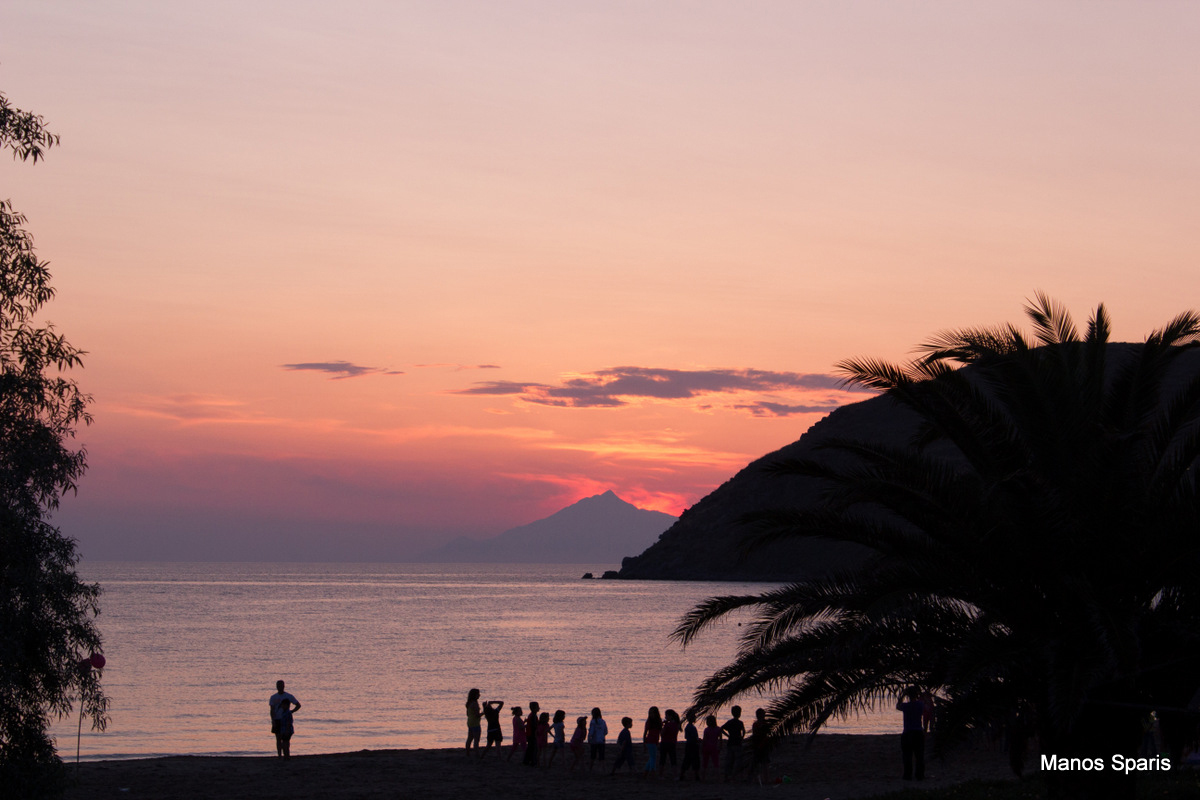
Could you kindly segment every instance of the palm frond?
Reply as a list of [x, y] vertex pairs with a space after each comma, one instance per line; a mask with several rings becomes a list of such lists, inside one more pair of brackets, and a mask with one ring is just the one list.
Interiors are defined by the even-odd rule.
[[669, 638], [678, 641], [684, 648], [701, 632], [736, 610], [757, 604], [760, 599], [758, 595], [727, 595], [707, 599], [686, 613]]
[[1034, 325], [1037, 340], [1044, 345], [1057, 345], [1078, 342], [1080, 338], [1067, 308], [1039, 290], [1032, 301], [1027, 301], [1026, 313]]
[[1187, 311], [1178, 315], [1170, 321], [1163, 328], [1154, 330], [1146, 340], [1147, 344], [1169, 347], [1177, 347], [1195, 343], [1200, 336], [1200, 314], [1195, 311]]
[[1200, 376], [1196, 376], [1169, 398], [1155, 417], [1145, 440], [1144, 456], [1147, 470], [1151, 476], [1151, 490], [1161, 502], [1165, 497], [1164, 493], [1172, 493], [1178, 490], [1180, 482], [1200, 457]]
[[1107, 346], [1111, 333], [1111, 321], [1103, 302], [1097, 306], [1093, 315], [1089, 318], [1087, 332], [1085, 339], [1088, 343], [1096, 346], [1102, 352]]
[[909, 384], [914, 379], [903, 368], [889, 362], [875, 359], [849, 359], [835, 364], [835, 369], [843, 374], [847, 383], [885, 391]]

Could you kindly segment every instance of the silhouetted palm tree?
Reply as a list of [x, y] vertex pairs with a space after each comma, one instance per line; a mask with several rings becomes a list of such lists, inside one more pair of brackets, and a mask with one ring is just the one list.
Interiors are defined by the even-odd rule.
[[830, 718], [888, 702], [909, 684], [938, 690], [943, 733], [1003, 717], [1022, 702], [1034, 707], [1042, 753], [1107, 757], [1136, 750], [1146, 709], [1184, 707], [1200, 682], [1200, 503], [1196, 458], [1200, 455], [1200, 369], [1179, 365], [1200, 334], [1200, 314], [1183, 313], [1138, 345], [1109, 344], [1109, 317], [1100, 305], [1081, 338], [1065, 310], [1040, 294], [1026, 309], [1036, 332], [1032, 340], [1014, 326], [940, 333], [906, 367], [866, 359], [839, 364], [850, 382], [881, 390], [919, 421], [909, 446], [842, 440], [823, 446], [812, 458], [775, 464], [773, 470], [822, 480], [827, 489], [816, 511], [758, 513], [756, 544], [792, 535], [863, 544], [872, 554], [862, 567], [755, 595], [712, 598], [687, 614], [674, 635], [686, 645], [707, 626], [737, 608], [756, 611], [734, 662], [714, 674], [696, 690], [696, 707], [713, 709], [746, 692], [774, 692], [770, 713], [775, 732], [815, 731]]

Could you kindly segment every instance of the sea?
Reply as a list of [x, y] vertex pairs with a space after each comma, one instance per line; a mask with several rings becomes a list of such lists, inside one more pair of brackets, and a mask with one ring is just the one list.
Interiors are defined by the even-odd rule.
[[[566, 710], [568, 725], [598, 705], [614, 730], [623, 715], [643, 720], [650, 705], [684, 711], [699, 683], [733, 658], [745, 616], [722, 621], [685, 649], [670, 637], [684, 613], [711, 595], [761, 593], [773, 584], [749, 583], [603, 580], [598, 577], [613, 565], [83, 562], [80, 576], [103, 587], [100, 627], [106, 660], [102, 681], [111, 702], [108, 730], [98, 733], [72, 715], [52, 727], [61, 755], [68, 760], [126, 759], [170, 755], [271, 755], [274, 751], [267, 702], [280, 678], [303, 706], [295, 718], [294, 754], [461, 746], [466, 739], [465, 704], [468, 689], [480, 688], [482, 700], [502, 700], [506, 743], [511, 735], [508, 708], [537, 700], [544, 711]], [[874, 733], [893, 730], [878, 713], [831, 723], [828, 731]], [[741, 703], [750, 710], [770, 699], [751, 697]]]

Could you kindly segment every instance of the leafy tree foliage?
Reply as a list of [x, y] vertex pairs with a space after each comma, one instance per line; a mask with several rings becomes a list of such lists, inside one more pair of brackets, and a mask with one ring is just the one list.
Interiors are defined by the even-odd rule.
[[[47, 730], [51, 719], [71, 713], [77, 700], [96, 728], [105, 726], [107, 702], [88, 657], [101, 652], [101, 640], [93, 620], [98, 612], [99, 586], [82, 583], [74, 570], [78, 557], [73, 542], [47, 521], [63, 493], [74, 490], [85, 469], [85, 451], [70, 445], [78, 425], [88, 423], [88, 397], [62, 372], [80, 364], [81, 353], [51, 326], [39, 324], [35, 315], [54, 295], [46, 262], [38, 260], [24, 217], [6, 200], [0, 200], [0, 785], [17, 790], [19, 795], [40, 793], [59, 762]], [[17, 109], [0, 93], [0, 145], [22, 161], [38, 161], [59, 139], [45, 130], [42, 118]]]
[[[1200, 367], [1192, 346], [1200, 336], [1200, 314], [1182, 313], [1139, 345], [1109, 344], [1110, 321], [1100, 305], [1081, 336], [1064, 308], [1041, 295], [1027, 308], [1034, 338], [1011, 326], [940, 333], [907, 365], [855, 359], [838, 365], [851, 382], [881, 390], [919, 421], [908, 446], [840, 439], [811, 458], [774, 465], [780, 473], [804, 475], [824, 483], [823, 502], [810, 512], [781, 511], [756, 515], [758, 543], [792, 535], [863, 544], [873, 555], [860, 568], [754, 595], [711, 598], [686, 615], [675, 634], [684, 643], [736, 608], [756, 612], [733, 661], [696, 690], [696, 707], [713, 709], [747, 692], [774, 692], [770, 715], [775, 733], [818, 730], [829, 718], [889, 703], [908, 685], [938, 692], [941, 733], [951, 734], [1007, 717], [1017, 707], [1033, 708], [1042, 753], [1105, 758], [1137, 751], [1142, 716], [1155, 707], [1167, 718], [1185, 708], [1200, 682]], [[1124, 792], [1112, 775], [1065, 776], [1054, 785], [1060, 793], [1102, 796]]]

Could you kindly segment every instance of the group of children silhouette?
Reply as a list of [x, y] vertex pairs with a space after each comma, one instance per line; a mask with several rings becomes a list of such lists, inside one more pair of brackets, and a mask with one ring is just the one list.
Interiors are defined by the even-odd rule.
[[[747, 737], [740, 706], [732, 706], [730, 719], [720, 726], [714, 714], [706, 717], [703, 735], [697, 730], [695, 712], [688, 709], [683, 720], [673, 708], [661, 714], [657, 705], [648, 710], [642, 733], [646, 761], [642, 774], [649, 776], [662, 776], [668, 765], [679, 768], [678, 780], [685, 780], [690, 771], [694, 780], [707, 780], [710, 767], [715, 777], [720, 768], [722, 738], [725, 743], [723, 778], [730, 780], [740, 771], [749, 768], [749, 779], [756, 775], [765, 783], [770, 757], [770, 738], [764, 709], [758, 709], [750, 733], [748, 760], [742, 749]], [[577, 716], [575, 729], [568, 740], [566, 730], [566, 712], [560, 709], [552, 715], [541, 711], [538, 702], [530, 702], [528, 716], [520, 706], [511, 707], [512, 739], [507, 757], [509, 761], [520, 751], [524, 765], [550, 768], [562, 752], [561, 763], [565, 764], [568, 749], [572, 757], [567, 769], [574, 772], [588, 754], [588, 771], [605, 767], [608, 727], [600, 708], [593, 708], [589, 716]], [[469, 691], [466, 703], [468, 734], [465, 748], [468, 755], [483, 758], [494, 746], [499, 754], [504, 745], [504, 735], [500, 719], [504, 701], [492, 700], [480, 704], [480, 691], [474, 688]], [[624, 716], [616, 742], [617, 754], [610, 775], [625, 767], [634, 772], [633, 719]], [[677, 763], [677, 746], [681, 733], [683, 737], [682, 766]], [[487, 722], [486, 746], [480, 750], [483, 719]]]

